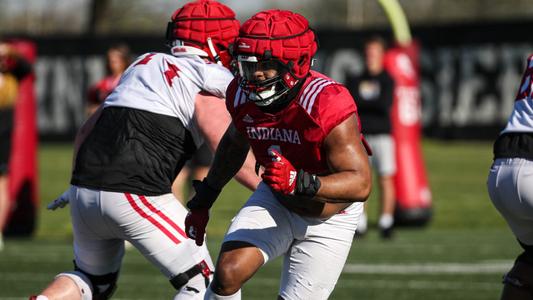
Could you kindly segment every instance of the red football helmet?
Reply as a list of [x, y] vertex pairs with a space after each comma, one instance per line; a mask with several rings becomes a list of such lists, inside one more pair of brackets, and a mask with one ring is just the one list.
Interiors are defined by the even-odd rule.
[[236, 20], [234, 11], [227, 6], [219, 2], [207, 0], [199, 0], [187, 4], [175, 11], [167, 27], [166, 38], [171, 50], [172, 54], [177, 55], [181, 53], [190, 54], [194, 54], [209, 58], [212, 61], [223, 65], [229, 67], [232, 58], [228, 52], [228, 48], [238, 35], [240, 23]]
[[[317, 50], [317, 44], [315, 34], [309, 27], [307, 19], [299, 14], [282, 10], [267, 10], [258, 13], [253, 16], [242, 25], [239, 35], [235, 43], [234, 50], [240, 73], [240, 85], [243, 90], [248, 93], [250, 99], [260, 106], [267, 106], [284, 95], [300, 81], [308, 75], [311, 67], [313, 57]], [[276, 70], [276, 76], [259, 81], [254, 74], [257, 70]]]

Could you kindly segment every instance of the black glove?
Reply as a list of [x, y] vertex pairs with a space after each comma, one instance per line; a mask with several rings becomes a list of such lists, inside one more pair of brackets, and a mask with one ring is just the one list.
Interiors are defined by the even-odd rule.
[[187, 203], [187, 206], [190, 210], [185, 220], [185, 225], [186, 233], [188, 237], [195, 240], [197, 245], [200, 246], [203, 244], [206, 228], [209, 218], [209, 210], [220, 193], [222, 191], [211, 188], [207, 183], [205, 177], [203, 181], [193, 180], [193, 186], [196, 192], [195, 196]]
[[208, 185], [206, 178], [203, 179], [203, 181], [195, 180], [194, 179], [192, 185], [195, 190], [195, 194], [193, 198], [186, 204], [189, 209], [196, 209], [201, 208], [210, 209], [213, 204], [221, 192], [221, 190], [215, 189]]

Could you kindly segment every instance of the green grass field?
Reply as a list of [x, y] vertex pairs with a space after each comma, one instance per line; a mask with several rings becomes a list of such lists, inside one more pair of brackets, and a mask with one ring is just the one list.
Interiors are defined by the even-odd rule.
[[[520, 250], [511, 233], [488, 199], [485, 186], [486, 175], [491, 161], [491, 144], [483, 142], [467, 143], [426, 140], [422, 143], [433, 196], [434, 214], [432, 222], [425, 228], [407, 229], [399, 228], [393, 241], [381, 241], [373, 228], [364, 238], [354, 242], [346, 266], [330, 299], [448, 299], [498, 299], [501, 286], [501, 276], [510, 266]], [[52, 212], [45, 210], [46, 203], [61, 193], [68, 185], [71, 152], [70, 145], [54, 145], [44, 144], [39, 151], [39, 197], [41, 201], [38, 229], [33, 239], [7, 239], [4, 251], [0, 253], [0, 299], [27, 299], [28, 295], [39, 291], [59, 272], [72, 269], [71, 231], [67, 209]], [[117, 292], [114, 299], [171, 299], [174, 291], [164, 277], [134, 250], [130, 250], [126, 255]], [[233, 182], [225, 190], [213, 210], [209, 229], [209, 246], [214, 259], [217, 255], [221, 240], [232, 216], [246, 199], [249, 192]], [[243, 299], [276, 299], [281, 263], [279, 259], [267, 265], [246, 284], [243, 290]], [[370, 223], [374, 225], [377, 215], [377, 199], [373, 196], [369, 199]]]

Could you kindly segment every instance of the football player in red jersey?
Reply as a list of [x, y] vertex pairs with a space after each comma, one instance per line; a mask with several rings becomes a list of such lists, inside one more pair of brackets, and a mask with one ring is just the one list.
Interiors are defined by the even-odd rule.
[[363, 205], [371, 190], [371, 173], [364, 141], [362, 137], [355, 102], [345, 87], [322, 74], [310, 70], [312, 60], [317, 48], [315, 34], [304, 17], [293, 12], [280, 10], [268, 10], [256, 14], [242, 25], [234, 46], [239, 74], [228, 87], [226, 105], [232, 117], [232, 121], [218, 147], [212, 168], [205, 179], [193, 183], [197, 194], [187, 205], [191, 210], [185, 221], [186, 232], [198, 245], [202, 244], [210, 208], [224, 186], [241, 166], [248, 150], [252, 149], [258, 164], [263, 167], [262, 182], [234, 219], [225, 237], [215, 270], [214, 279], [204, 299], [240, 299], [242, 286], [262, 265], [279, 256], [285, 256], [279, 294], [279, 299], [326, 299], [332, 292], [347, 258]]
[[[231, 120], [223, 99], [233, 76], [229, 69], [228, 45], [238, 36], [239, 24], [230, 8], [216, 1], [200, 0], [185, 5], [174, 13], [167, 29], [167, 41], [171, 49], [169, 54], [152, 52], [141, 55], [123, 74], [118, 85], [80, 130], [75, 140], [75, 161], [69, 190], [48, 207], [53, 209], [69, 202], [74, 239], [74, 270], [62, 273], [34, 299], [109, 299], [115, 290], [124, 253], [124, 240], [128, 241], [162, 273], [177, 291], [175, 300], [202, 299], [211, 278], [214, 267], [206, 246], [199, 247], [184, 233], [184, 220], [188, 211], [171, 193], [172, 182], [185, 163], [204, 141], [214, 150]], [[259, 183], [259, 178], [254, 172], [254, 163], [251, 156], [237, 179], [253, 190]]]

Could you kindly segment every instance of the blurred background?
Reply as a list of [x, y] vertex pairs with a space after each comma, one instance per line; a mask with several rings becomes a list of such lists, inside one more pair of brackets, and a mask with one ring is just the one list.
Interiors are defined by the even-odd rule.
[[[533, 8], [528, 0], [408, 0], [399, 2], [404, 10], [414, 36], [421, 45], [420, 63], [423, 106], [423, 123], [425, 132], [433, 136], [455, 138], [467, 135], [478, 138], [492, 136], [495, 131], [479, 130], [488, 126], [494, 129], [505, 120], [512, 106], [515, 85], [523, 64], [524, 57], [531, 49], [531, 39], [528, 31], [533, 21]], [[31, 39], [37, 47], [38, 57], [35, 66], [39, 135], [44, 138], [72, 134], [83, 119], [84, 92], [105, 73], [105, 52], [112, 43], [127, 42], [135, 55], [149, 51], [165, 51], [163, 41], [166, 22], [174, 10], [187, 1], [166, 1], [74, 0], [70, 1], [52, 0], [1, 0], [0, 5], [0, 36]], [[341, 82], [346, 69], [357, 71], [362, 68], [361, 46], [364, 38], [373, 33], [382, 33], [392, 38], [389, 22], [378, 2], [374, 0], [288, 1], [224, 1], [235, 10], [239, 19], [243, 21], [259, 10], [270, 8], [290, 9], [307, 16], [318, 33], [321, 47], [316, 68]]]
[[[492, 159], [492, 144], [510, 114], [527, 56], [533, 52], [533, 6], [529, 0], [399, 0], [418, 50], [415, 63], [419, 75], [416, 85], [420, 101], [416, 105], [421, 140], [414, 143], [421, 150], [422, 176], [428, 185], [431, 214], [418, 224], [399, 229], [391, 241], [381, 240], [372, 230], [377, 218], [377, 197], [374, 192], [369, 201], [370, 233], [355, 241], [347, 265], [332, 299], [409, 299], [417, 297], [436, 299], [496, 299], [501, 289], [501, 278], [520, 250], [505, 223], [492, 206], [486, 193], [485, 181]], [[25, 106], [36, 123], [28, 138], [35, 133], [35, 142], [27, 142], [23, 137], [13, 151], [29, 175], [30, 193], [15, 196], [4, 249], [0, 253], [0, 299], [23, 299], [39, 290], [58, 272], [70, 268], [71, 236], [68, 209], [52, 212], [44, 210], [47, 203], [63, 192], [69, 183], [73, 136], [85, 118], [88, 89], [106, 75], [106, 51], [112, 45], [126, 43], [134, 56], [150, 51], [166, 51], [164, 40], [166, 24], [174, 10], [188, 1], [140, 0], [0, 0], [0, 39], [25, 43], [35, 51], [30, 105]], [[289, 9], [304, 14], [317, 32], [320, 44], [315, 69], [342, 83], [349, 74], [360, 74], [364, 68], [363, 41], [378, 33], [393, 42], [394, 35], [389, 18], [377, 0], [345, 0], [247, 1], [227, 0], [222, 2], [234, 9], [242, 22], [259, 10], [271, 8]], [[127, 254], [116, 299], [168, 299], [173, 292], [165, 278], [134, 251]], [[231, 218], [250, 193], [233, 182], [225, 191], [215, 207], [209, 229], [211, 253], [214, 257]], [[245, 299], [271, 299], [276, 296], [279, 277], [279, 262], [265, 267], [244, 289]]]

